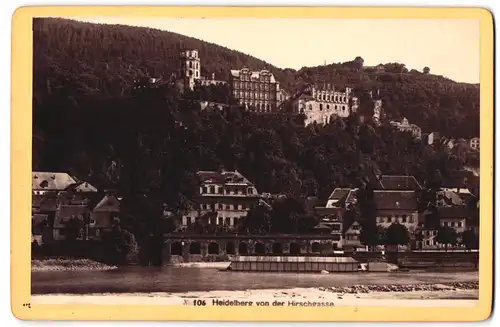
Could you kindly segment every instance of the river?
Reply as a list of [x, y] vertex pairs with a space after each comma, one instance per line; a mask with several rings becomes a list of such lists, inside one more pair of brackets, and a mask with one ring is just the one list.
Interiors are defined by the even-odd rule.
[[160, 268], [146, 267], [129, 267], [106, 271], [66, 271], [32, 272], [31, 285], [32, 294], [55, 294], [60, 293], [71, 294], [115, 293], [190, 292], [197, 292], [221, 290], [234, 291], [238, 290], [261, 289], [324, 287], [336, 287], [358, 285], [434, 283], [478, 281], [478, 271], [460, 272], [402, 272], [380, 273], [342, 273], [324, 274], [270, 273], [230, 272], [210, 268], [192, 268], [165, 266]]

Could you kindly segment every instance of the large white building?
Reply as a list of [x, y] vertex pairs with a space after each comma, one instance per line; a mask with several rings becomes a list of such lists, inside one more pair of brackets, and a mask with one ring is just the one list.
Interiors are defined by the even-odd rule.
[[303, 114], [306, 116], [305, 123], [307, 125], [315, 122], [319, 124], [326, 124], [336, 117], [349, 117], [351, 110], [350, 105], [350, 101], [352, 98], [352, 89], [348, 87], [343, 91], [337, 90], [332, 84], [325, 83], [321, 84], [314, 84], [308, 87], [302, 95], [297, 99], [293, 103], [294, 112], [298, 114]]
[[208, 216], [208, 224], [229, 229], [235, 228], [242, 219], [245, 218], [252, 206], [258, 203], [261, 197], [254, 185], [238, 171], [199, 171], [197, 175], [199, 182], [199, 195], [196, 201], [195, 207], [188, 211], [182, 218], [182, 226], [185, 228], [195, 223], [197, 219], [203, 216]]

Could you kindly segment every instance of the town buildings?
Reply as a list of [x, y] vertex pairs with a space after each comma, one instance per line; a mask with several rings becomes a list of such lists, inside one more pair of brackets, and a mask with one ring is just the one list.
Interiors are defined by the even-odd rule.
[[325, 83], [316, 83], [307, 87], [302, 95], [297, 98], [293, 103], [293, 109], [296, 114], [303, 114], [306, 116], [305, 123], [307, 125], [313, 123], [324, 124], [329, 123], [331, 119], [335, 119], [335, 117], [348, 117], [351, 111], [350, 105], [352, 98], [352, 89], [348, 87], [342, 91], [334, 88], [333, 84]]
[[233, 96], [238, 100], [240, 104], [248, 108], [249, 110], [261, 113], [268, 113], [275, 112], [283, 98], [287, 96], [286, 93], [281, 92], [279, 84], [272, 73], [268, 70], [252, 71], [247, 68], [244, 68], [240, 70], [231, 70], [229, 78], [229, 83]]
[[39, 244], [45, 241], [56, 241], [65, 240], [68, 235], [68, 229], [78, 228], [76, 239], [100, 239], [102, 232], [111, 228], [113, 218], [117, 216], [119, 211], [119, 199], [108, 193], [103, 197], [94, 186], [87, 182], [81, 181], [67, 173], [59, 172], [32, 172], [32, 234]]
[[234, 229], [243, 218], [245, 218], [248, 212], [261, 198], [255, 187], [250, 181], [237, 171], [199, 171], [197, 175], [199, 182], [199, 195], [192, 207], [182, 218], [181, 229], [185, 230], [189, 226], [196, 223], [198, 219], [204, 216], [208, 218], [208, 224], [214, 226], [228, 230]]

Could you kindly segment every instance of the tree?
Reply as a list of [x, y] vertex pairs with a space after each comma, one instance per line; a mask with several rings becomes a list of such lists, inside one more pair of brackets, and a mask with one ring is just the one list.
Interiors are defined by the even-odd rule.
[[457, 243], [457, 238], [458, 236], [456, 230], [448, 226], [442, 226], [438, 231], [437, 235], [436, 236], [436, 241], [441, 244], [445, 244], [445, 249], [447, 250], [449, 244], [454, 245], [458, 244]]
[[423, 68], [423, 73], [425, 74], [429, 74], [430, 72], [430, 68], [426, 66], [426, 67]]
[[475, 231], [471, 229], [463, 232], [462, 237], [461, 244], [465, 245], [466, 249], [478, 249], [479, 245], [479, 240], [478, 236], [475, 232]]
[[386, 234], [386, 238], [385, 241], [386, 245], [407, 245], [409, 242], [409, 233], [407, 227], [397, 222], [391, 224], [387, 230]]
[[379, 229], [376, 224], [375, 221], [369, 220], [364, 220], [361, 224], [360, 240], [363, 245], [369, 246], [370, 249], [373, 250], [375, 246], [379, 245], [380, 243], [380, 236]]
[[266, 206], [262, 205], [257, 205], [252, 207], [249, 211], [241, 224], [242, 230], [247, 230], [251, 233], [264, 234], [270, 232], [272, 225], [270, 211]]

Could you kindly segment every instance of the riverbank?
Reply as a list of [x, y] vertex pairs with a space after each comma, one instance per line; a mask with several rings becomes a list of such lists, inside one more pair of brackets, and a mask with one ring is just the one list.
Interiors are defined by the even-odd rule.
[[312, 301], [333, 303], [334, 306], [375, 306], [472, 306], [477, 304], [479, 294], [477, 282], [458, 283], [433, 284], [393, 285], [356, 285], [348, 287], [295, 288], [289, 289], [263, 289], [239, 291], [217, 291], [170, 293], [166, 292], [146, 293], [128, 293], [118, 294], [114, 293], [81, 295], [71, 294], [61, 294], [31, 295], [32, 303], [41, 304], [93, 304], [138, 305], [185, 305], [186, 301], [192, 305], [193, 300], [205, 300], [207, 305], [214, 305], [213, 300], [246, 301], [252, 301], [254, 305], [258, 301], [266, 301], [270, 303], [274, 301], [283, 301], [291, 306], [295, 302]]
[[176, 263], [168, 264], [173, 267], [194, 268], [205, 268], [220, 269], [224, 269], [228, 268], [231, 263], [230, 261], [227, 261], [223, 262], [192, 262], [180, 263]]
[[108, 265], [98, 262], [87, 259], [47, 259], [43, 260], [31, 260], [31, 271], [34, 272], [59, 271], [99, 271], [116, 269], [116, 266]]

